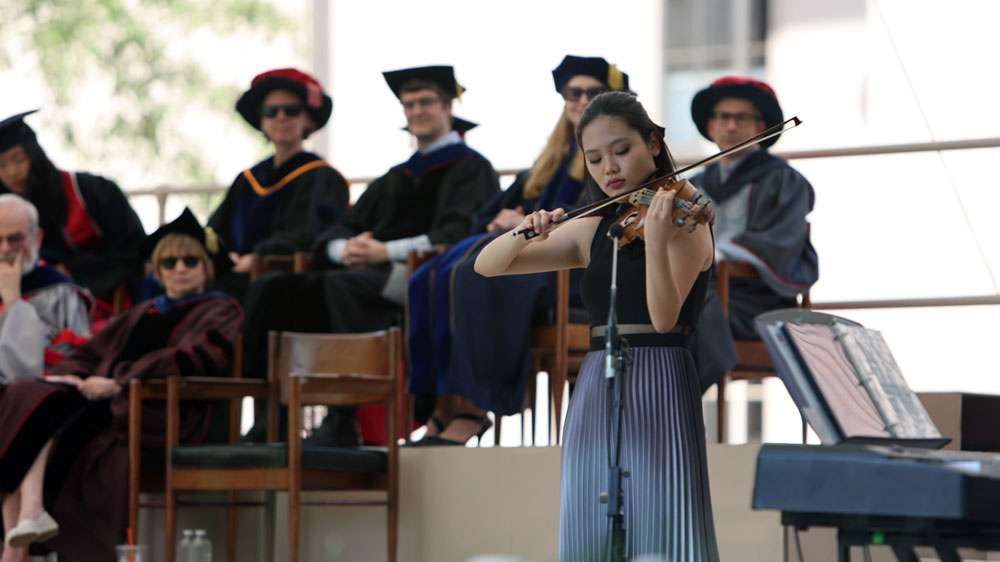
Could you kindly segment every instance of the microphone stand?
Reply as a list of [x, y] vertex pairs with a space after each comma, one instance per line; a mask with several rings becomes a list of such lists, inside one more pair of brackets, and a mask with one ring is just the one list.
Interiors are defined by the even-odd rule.
[[601, 501], [607, 503], [607, 526], [605, 558], [606, 562], [625, 562], [626, 531], [624, 525], [624, 500], [623, 479], [630, 475], [620, 467], [622, 436], [622, 426], [624, 402], [624, 375], [632, 360], [631, 350], [627, 341], [619, 336], [616, 309], [618, 250], [618, 240], [624, 233], [624, 229], [619, 223], [613, 223], [609, 229], [608, 235], [612, 240], [612, 260], [609, 307], [605, 348], [605, 372], [608, 396], [613, 398], [613, 402], [609, 404], [613, 422], [612, 431], [608, 436], [608, 450], [614, 452], [609, 456], [608, 489], [601, 494]]

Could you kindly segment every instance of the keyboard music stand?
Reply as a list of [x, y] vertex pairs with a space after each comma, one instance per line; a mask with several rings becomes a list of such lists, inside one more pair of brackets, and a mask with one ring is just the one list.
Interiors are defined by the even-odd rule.
[[[950, 441], [939, 433], [915, 394], [906, 384], [881, 335], [847, 319], [803, 309], [785, 309], [759, 315], [754, 323], [770, 354], [776, 370], [802, 414], [819, 436], [823, 446], [765, 444], [759, 454], [753, 502], [754, 509], [781, 509], [783, 524], [800, 529], [816, 526], [838, 529], [838, 555], [841, 562], [849, 561], [850, 546], [880, 544], [891, 547], [899, 562], [917, 562], [914, 546], [935, 547], [942, 562], [959, 562], [958, 548], [1000, 549], [1000, 508], [994, 508], [1000, 496], [1000, 455], [935, 450]], [[980, 470], [966, 470], [964, 456], [979, 455]]]
[[850, 320], [805, 309], [784, 309], [761, 314], [755, 320], [755, 326], [769, 352], [778, 374], [803, 416], [826, 446], [845, 443], [904, 446], [937, 449], [948, 443], [950, 439], [942, 437], [914, 392], [907, 385], [881, 335]]

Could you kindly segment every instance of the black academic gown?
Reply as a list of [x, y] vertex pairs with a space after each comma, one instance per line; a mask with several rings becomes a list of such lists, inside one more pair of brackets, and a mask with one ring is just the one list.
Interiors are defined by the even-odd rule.
[[[749, 262], [760, 274], [760, 280], [735, 280], [730, 287], [730, 307], [728, 321], [718, 299], [714, 276], [699, 322], [692, 349], [695, 356], [703, 392], [737, 364], [733, 335], [740, 339], [759, 339], [753, 326], [754, 317], [769, 310], [796, 306], [796, 296], [806, 291], [818, 278], [818, 258], [810, 239], [806, 217], [813, 207], [815, 197], [813, 189], [806, 179], [783, 160], [761, 149], [744, 159], [732, 172], [725, 183], [720, 181], [720, 164], [714, 164], [690, 180], [717, 202], [722, 203], [731, 197], [747, 196], [746, 230], [729, 241], [719, 241], [718, 249], [732, 260]], [[749, 190], [743, 191], [746, 184], [751, 184]]]
[[[76, 239], [67, 229], [68, 219], [57, 225], [47, 216], [39, 216], [39, 223], [45, 232], [40, 257], [50, 265], [63, 265], [76, 282], [86, 287], [98, 298], [109, 301], [118, 285], [137, 280], [142, 274], [144, 264], [138, 248], [146, 236], [141, 222], [122, 191], [115, 183], [103, 177], [81, 172], [71, 173], [63, 172], [57, 175], [60, 186], [53, 185], [48, 193], [29, 193], [28, 198], [40, 210], [52, 207], [48, 203], [36, 200], [43, 197], [55, 197], [57, 192], [66, 199], [70, 216], [74, 208], [92, 223], [96, 232], [85, 239]], [[0, 193], [9, 191], [0, 187]]]
[[[273, 156], [237, 176], [221, 204], [213, 213], [208, 223], [223, 239], [231, 250], [241, 254], [290, 254], [300, 251], [309, 251], [316, 238], [324, 227], [337, 221], [348, 207], [349, 195], [348, 183], [340, 173], [315, 154], [302, 151], [275, 169]], [[249, 284], [247, 275], [231, 272], [216, 279], [214, 286], [239, 299], [243, 298]]]
[[321, 234], [314, 247], [317, 265], [324, 271], [296, 275], [280, 274], [262, 276], [251, 288], [246, 299], [247, 317], [244, 329], [244, 376], [261, 378], [265, 375], [267, 331], [273, 329], [341, 333], [362, 332], [383, 329], [397, 322], [401, 311], [399, 306], [383, 297], [382, 292], [392, 269], [389, 263], [368, 267], [346, 269], [329, 261], [325, 251], [330, 241], [349, 238], [370, 230], [376, 240], [389, 241], [427, 234], [431, 244], [455, 244], [469, 232], [473, 213], [499, 190], [497, 174], [487, 159], [464, 144], [454, 144], [424, 155], [418, 153], [369, 185], [357, 202], [340, 220]]

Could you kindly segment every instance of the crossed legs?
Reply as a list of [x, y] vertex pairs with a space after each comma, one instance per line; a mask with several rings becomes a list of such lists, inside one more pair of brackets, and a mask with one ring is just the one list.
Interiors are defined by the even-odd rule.
[[[46, 514], [43, 503], [43, 484], [48, 457], [52, 447], [53, 441], [49, 439], [39, 453], [17, 489], [12, 493], [4, 494], [2, 506], [3, 523], [8, 539], [20, 522], [34, 522]], [[28, 557], [28, 546], [13, 547], [8, 543], [4, 545], [3, 554], [0, 562], [25, 562]]]

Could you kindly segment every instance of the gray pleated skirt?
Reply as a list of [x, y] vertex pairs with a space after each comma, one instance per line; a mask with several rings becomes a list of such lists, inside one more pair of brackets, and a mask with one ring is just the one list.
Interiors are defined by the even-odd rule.
[[[621, 465], [631, 476], [624, 479], [624, 524], [627, 536], [625, 556], [655, 555], [671, 562], [718, 562], [718, 556], [707, 474], [705, 439], [700, 392], [695, 368], [688, 350], [678, 347], [642, 347], [633, 349], [634, 363], [627, 373]], [[608, 487], [608, 437], [611, 433], [608, 394], [604, 373], [604, 352], [590, 352], [586, 357], [570, 402], [563, 445], [559, 558], [563, 562], [597, 562], [602, 560], [607, 526], [606, 505], [599, 502], [599, 494]]]

